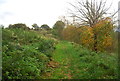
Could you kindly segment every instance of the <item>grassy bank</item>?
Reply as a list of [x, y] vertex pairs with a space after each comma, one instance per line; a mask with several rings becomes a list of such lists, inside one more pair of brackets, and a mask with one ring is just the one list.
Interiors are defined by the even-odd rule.
[[[96, 53], [89, 50], [81, 46], [68, 42], [60, 42], [56, 47], [56, 49], [53, 55], [53, 59], [56, 64], [56, 67], [51, 67], [51, 73], [48, 78], [47, 76], [46, 78], [55, 79], [116, 79], [117, 77], [117, 62], [116, 58], [117, 60], [117, 55], [113, 54], [101, 53]], [[53, 66], [55, 65], [53, 62]]]
[[56, 41], [51, 38], [46, 37], [40, 34], [36, 31], [19, 29], [3, 29], [2, 35], [3, 33], [2, 46], [3, 51], [2, 53], [3, 59], [2, 57], [3, 69], [3, 80], [6, 79], [116, 79], [117, 77], [117, 70], [118, 72], [117, 65], [117, 55], [114, 53], [101, 53], [103, 52], [96, 53], [87, 49], [80, 45], [76, 44], [72, 42], [56, 40]]

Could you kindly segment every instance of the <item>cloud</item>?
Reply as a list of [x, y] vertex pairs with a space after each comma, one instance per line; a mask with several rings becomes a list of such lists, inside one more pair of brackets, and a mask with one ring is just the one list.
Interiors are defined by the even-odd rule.
[[0, 19], [3, 20], [8, 16], [12, 16], [13, 14], [10, 12], [2, 12], [4, 13], [0, 13]]
[[0, 0], [0, 5], [6, 3], [6, 0]]
[[37, 23], [38, 25], [47, 24], [51, 26], [51, 28], [56, 21], [57, 21], [59, 16], [64, 14], [64, 1], [50, 0], [41, 0], [43, 1], [39, 0], [8, 0], [7, 3], [3, 4], [5, 5], [0, 6], [1, 10], [0, 12], [3, 14], [0, 14], [0, 22], [1, 20], [3, 24], [8, 24], [9, 22], [9, 24], [13, 23], [22, 22], [28, 24], [29, 26], [33, 24], [33, 23]]
[[76, 0], [0, 0], [0, 23], [1, 23], [6, 26], [10, 24], [20, 23], [24, 23], [28, 25], [29, 26], [30, 26], [34, 23], [37, 23], [39, 26], [43, 24], [47, 24], [51, 27], [53, 26], [56, 21], [57, 21], [59, 16], [66, 15], [67, 11], [66, 9], [70, 7], [67, 2], [73, 2]]

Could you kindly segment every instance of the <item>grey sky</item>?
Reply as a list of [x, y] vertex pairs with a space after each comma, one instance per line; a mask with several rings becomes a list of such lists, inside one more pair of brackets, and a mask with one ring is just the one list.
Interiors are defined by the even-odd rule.
[[[70, 6], [68, 3], [68, 2], [73, 3], [77, 0], [0, 0], [0, 24], [4, 24], [2, 25], [7, 26], [10, 24], [20, 23], [24, 23], [29, 26], [30, 26], [34, 23], [37, 23], [40, 27], [43, 24], [48, 24], [51, 28], [57, 20], [58, 20], [59, 16], [66, 16], [68, 15], [67, 10], [67, 9], [71, 7]], [[120, 0], [107, 0], [108, 3], [105, 5], [110, 5], [111, 2], [113, 2], [113, 4], [110, 10], [110, 13], [116, 11], [118, 8], [118, 1]]]

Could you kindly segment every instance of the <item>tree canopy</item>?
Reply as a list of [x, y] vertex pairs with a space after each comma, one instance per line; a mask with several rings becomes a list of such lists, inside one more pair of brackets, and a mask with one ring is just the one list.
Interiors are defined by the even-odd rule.
[[42, 29], [49, 30], [50, 28], [47, 24], [43, 24], [43, 26], [42, 24], [40, 28]]
[[39, 29], [40, 27], [35, 23], [31, 26], [35, 29]]
[[7, 27], [10, 28], [18, 28], [27, 29], [31, 29], [25, 25], [27, 24], [20, 23], [16, 23], [18, 24], [12, 24], [14, 25], [11, 24]]

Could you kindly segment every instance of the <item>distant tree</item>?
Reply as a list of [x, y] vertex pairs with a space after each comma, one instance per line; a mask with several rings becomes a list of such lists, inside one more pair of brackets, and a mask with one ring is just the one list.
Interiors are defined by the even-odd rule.
[[54, 33], [55, 35], [61, 38], [62, 36], [61, 35], [63, 30], [65, 26], [65, 23], [61, 21], [57, 21], [54, 25], [53, 27]]
[[31, 26], [36, 30], [39, 30], [40, 27], [35, 23]]
[[0, 25], [0, 28], [4, 29], [4, 25]]
[[43, 24], [43, 26], [42, 24], [40, 28], [42, 29], [49, 30], [50, 28], [47, 24]]
[[65, 23], [61, 21], [58, 21], [54, 24], [53, 29], [64, 29]]
[[63, 30], [62, 35], [63, 39], [73, 42], [75, 42], [77, 40], [75, 39], [76, 37], [77, 36], [78, 39], [80, 37], [78, 36], [77, 35], [76, 32], [77, 34], [77, 28], [73, 25], [69, 25]]
[[31, 29], [25, 25], [27, 24], [20, 23], [16, 23], [18, 24], [12, 24], [14, 25], [11, 24], [7, 27], [10, 28], [18, 28], [27, 29]]
[[67, 17], [63, 16], [59, 16], [60, 21], [64, 22], [66, 26], [70, 24], [69, 19], [68, 21]]

